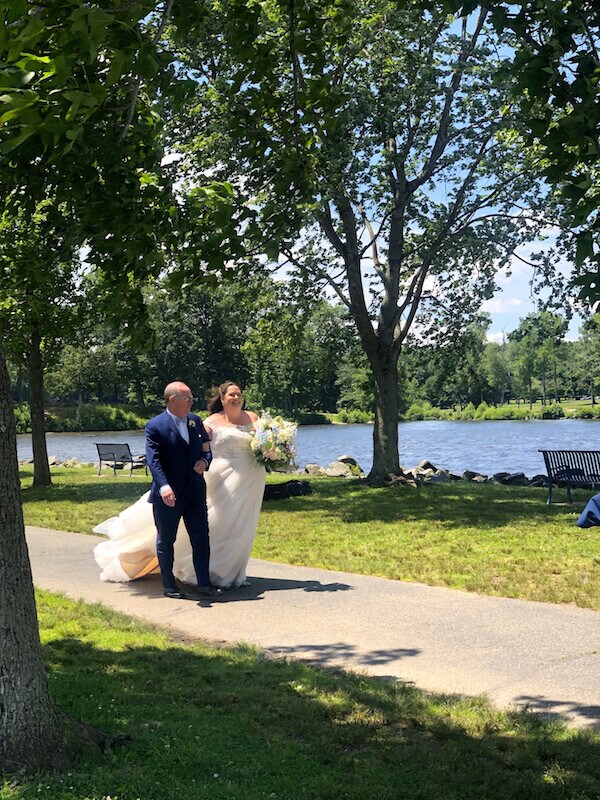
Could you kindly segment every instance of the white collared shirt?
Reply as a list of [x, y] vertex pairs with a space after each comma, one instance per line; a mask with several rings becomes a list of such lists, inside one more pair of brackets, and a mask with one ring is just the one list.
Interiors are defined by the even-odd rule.
[[181, 418], [175, 415], [167, 408], [167, 413], [173, 418], [184, 441], [189, 444], [189, 439], [188, 420], [187, 416], [183, 418]]

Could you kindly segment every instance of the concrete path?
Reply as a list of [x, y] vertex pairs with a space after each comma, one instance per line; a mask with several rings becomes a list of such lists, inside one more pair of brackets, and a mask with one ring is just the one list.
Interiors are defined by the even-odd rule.
[[172, 601], [163, 597], [158, 576], [127, 584], [102, 583], [91, 551], [100, 537], [28, 527], [27, 538], [36, 586], [104, 605], [155, 624], [169, 627], [185, 637], [228, 643], [248, 642], [282, 656], [413, 682], [422, 690], [473, 695], [485, 693], [497, 706], [527, 708], [563, 718], [578, 726], [600, 729], [600, 612], [563, 606], [490, 597], [410, 583], [255, 560], [249, 564], [250, 587], [228, 592], [225, 602]]

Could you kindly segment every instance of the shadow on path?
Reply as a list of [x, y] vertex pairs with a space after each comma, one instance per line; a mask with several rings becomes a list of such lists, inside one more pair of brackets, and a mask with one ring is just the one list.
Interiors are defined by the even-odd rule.
[[[329, 592], [348, 591], [353, 589], [353, 585], [335, 582], [325, 584], [315, 580], [294, 580], [290, 579], [257, 577], [249, 576], [250, 585], [225, 591], [218, 602], [232, 602], [249, 601], [263, 599], [263, 595], [268, 592], [298, 590], [309, 592]], [[127, 591], [137, 595], [144, 595], [148, 597], [156, 597], [162, 595], [162, 588], [159, 576], [153, 575], [123, 584]], [[182, 584], [183, 590], [189, 594], [189, 600], [199, 602], [203, 605], [211, 605], [214, 601], [196, 594], [196, 586], [191, 584]]]
[[547, 697], [536, 695], [522, 695], [516, 698], [516, 702], [520, 709], [543, 714], [546, 718], [558, 720], [563, 720], [566, 715], [577, 716], [583, 720], [587, 720], [590, 728], [595, 729], [600, 729], [600, 705], [583, 705], [568, 701], [557, 699], [550, 699]]
[[381, 665], [416, 656], [420, 654], [421, 650], [414, 648], [399, 648], [374, 650], [369, 652], [362, 652], [354, 645], [342, 642], [330, 644], [306, 644], [294, 646], [273, 646], [269, 648], [270, 652], [279, 656], [300, 658], [304, 661], [318, 666], [340, 666], [340, 660], [352, 660], [355, 664], [370, 665]]

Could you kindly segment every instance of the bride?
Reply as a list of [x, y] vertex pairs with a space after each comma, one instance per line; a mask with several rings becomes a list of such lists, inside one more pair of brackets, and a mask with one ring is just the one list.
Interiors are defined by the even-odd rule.
[[[265, 484], [265, 469], [257, 461], [251, 449], [251, 431], [258, 418], [255, 413], [243, 409], [243, 393], [234, 381], [225, 381], [209, 404], [210, 416], [203, 422], [211, 438], [213, 457], [210, 469], [203, 474], [206, 482], [210, 546], [210, 580], [214, 587], [235, 588], [246, 584], [246, 568], [254, 540]], [[159, 571], [156, 556], [156, 531], [147, 492], [132, 506], [94, 528], [94, 532], [108, 535], [108, 540], [97, 545], [94, 550], [95, 559], [102, 570], [101, 579], [108, 581], [130, 581]], [[181, 529], [175, 542], [174, 576], [185, 583], [196, 584], [196, 579], [189, 539]]]

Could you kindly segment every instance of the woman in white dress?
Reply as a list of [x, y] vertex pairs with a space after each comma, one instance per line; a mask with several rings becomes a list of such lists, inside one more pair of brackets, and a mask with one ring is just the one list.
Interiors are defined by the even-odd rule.
[[[215, 587], [234, 588], [247, 584], [246, 569], [254, 539], [265, 486], [265, 469], [257, 461], [251, 449], [251, 429], [258, 418], [255, 413], [243, 410], [243, 393], [234, 381], [225, 381], [209, 405], [210, 416], [203, 422], [210, 435], [213, 458], [210, 468], [204, 475], [206, 481], [210, 545], [210, 580]], [[151, 507], [146, 494], [118, 516], [98, 525], [93, 531], [109, 536], [108, 540], [97, 545], [94, 551], [95, 558], [102, 570], [101, 579], [109, 581], [130, 581], [158, 571], [156, 556], [156, 533]], [[181, 530], [175, 542], [174, 576], [191, 585], [196, 582], [189, 539]]]

